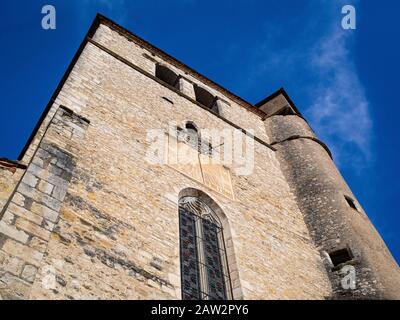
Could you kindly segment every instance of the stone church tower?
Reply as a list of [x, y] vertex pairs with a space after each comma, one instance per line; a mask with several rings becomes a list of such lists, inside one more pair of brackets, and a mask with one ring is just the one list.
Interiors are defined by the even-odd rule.
[[283, 89], [257, 104], [252, 105], [103, 16], [98, 15], [17, 161], [0, 159], [0, 298], [5, 299], [336, 299], [346, 298], [400, 299], [400, 272], [398, 266], [335, 166], [328, 148], [316, 135]]

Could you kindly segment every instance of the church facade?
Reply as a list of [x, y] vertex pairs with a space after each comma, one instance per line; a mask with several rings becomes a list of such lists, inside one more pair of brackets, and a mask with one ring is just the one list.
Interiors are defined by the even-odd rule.
[[329, 148], [317, 137], [283, 88], [254, 106], [105, 17], [98, 15], [51, 99], [18, 160], [0, 159], [0, 298], [5, 299], [194, 299], [198, 300], [285, 299], [400, 299], [400, 270], [386, 246], [335, 166]]

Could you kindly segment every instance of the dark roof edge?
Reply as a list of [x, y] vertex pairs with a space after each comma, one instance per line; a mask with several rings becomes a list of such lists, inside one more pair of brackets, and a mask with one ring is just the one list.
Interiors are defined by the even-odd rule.
[[97, 14], [96, 19], [99, 19], [99, 23], [105, 24], [110, 27], [115, 31], [119, 33], [127, 38], [132, 40], [136, 43], [142, 46], [148, 50], [160, 56], [162, 59], [167, 61], [179, 68], [185, 71], [206, 84], [221, 92], [225, 94], [248, 110], [262, 117], [264, 116], [264, 113], [249, 102], [233, 93], [227, 89], [193, 69], [189, 66], [170, 55], [164, 51], [156, 47], [150, 43], [139, 36], [128, 30], [117, 23], [106, 17], [101, 14]]
[[259, 108], [263, 105], [267, 103], [275, 98], [280, 95], [283, 95], [288, 102], [298, 115], [299, 114], [302, 118], [302, 116], [298, 109], [287, 93], [285, 89], [282, 87], [275, 92], [270, 95], [259, 102], [255, 104], [255, 107]]
[[23, 164], [18, 161], [11, 160], [7, 158], [1, 157], [0, 160], [0, 164], [2, 163], [6, 163], [11, 165], [12, 166], [16, 168], [22, 169], [26, 169], [27, 167], [27, 166]]
[[226, 94], [241, 105], [262, 117], [264, 117], [265, 113], [259, 109], [260, 105], [266, 103], [280, 94], [284, 95], [284, 96], [298, 114], [301, 115], [298, 109], [289, 96], [283, 87], [267, 97], [260, 102], [254, 105], [215, 82], [170, 55], [164, 51], [156, 47], [147, 41], [130, 31], [108, 18], [98, 12], [96, 19], [100, 20], [99, 22], [107, 25], [128, 38], [132, 38], [134, 42], [138, 43], [150, 51], [158, 53], [164, 60], [171, 62], [181, 69], [185, 69], [205, 83]]
[[123, 35], [128, 38], [132, 38], [135, 43], [138, 43], [150, 51], [158, 53], [163, 59], [167, 60], [181, 69], [185, 69], [200, 80], [231, 97], [234, 100], [248, 110], [264, 118], [265, 114], [262, 110], [259, 110], [260, 104], [265, 103], [280, 94], [283, 94], [288, 101], [299, 114], [298, 110], [283, 88], [274, 93], [257, 104], [253, 105], [247, 101], [231, 92], [203, 75], [194, 70], [185, 64], [179, 61], [165, 52], [152, 45], [148, 42], [101, 14], [97, 13], [88, 31], [71, 61], [61, 80], [55, 90], [39, 119], [27, 141], [18, 157], [19, 162], [22, 159], [29, 147], [52, 106], [54, 102], [75, 65], [87, 43], [93, 36], [101, 23], [109, 26]]

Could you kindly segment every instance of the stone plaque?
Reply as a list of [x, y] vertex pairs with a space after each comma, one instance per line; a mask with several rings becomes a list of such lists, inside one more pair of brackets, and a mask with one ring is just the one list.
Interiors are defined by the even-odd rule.
[[229, 168], [227, 168], [220, 163], [213, 160], [213, 158], [207, 155], [200, 154], [197, 150], [183, 142], [179, 141], [174, 136], [168, 136], [168, 141], [167, 164], [179, 172], [201, 183], [207, 187], [219, 193], [232, 199], [234, 199], [231, 177]]

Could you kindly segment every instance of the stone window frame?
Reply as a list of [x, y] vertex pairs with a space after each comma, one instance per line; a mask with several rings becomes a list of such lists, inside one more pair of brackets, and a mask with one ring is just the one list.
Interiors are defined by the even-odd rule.
[[[191, 84], [194, 96], [189, 98], [193, 99], [204, 108], [211, 110], [215, 114], [220, 117], [222, 117], [222, 112], [221, 103], [225, 104], [228, 106], [232, 105], [218, 95], [211, 93], [209, 89], [202, 84], [199, 84], [187, 78], [178, 72], [173, 70], [168, 64], [163, 61], [159, 61], [150, 57], [146, 54], [143, 54], [143, 56], [154, 63], [154, 68], [153, 75], [158, 79], [167, 85], [168, 87], [173, 88], [178, 91], [186, 97], [188, 97], [188, 95], [184, 93], [180, 85], [180, 79], [184, 79]], [[157, 71], [160, 67], [168, 70], [168, 72], [175, 74], [175, 81], [171, 82], [166, 81], [158, 76], [157, 75]], [[199, 90], [203, 91], [213, 97], [212, 102], [207, 105], [198, 100], [197, 92]]]
[[[200, 153], [206, 155], [212, 156], [213, 154], [213, 147], [210, 141], [201, 137], [201, 132], [200, 128], [196, 125], [196, 123], [190, 120], [184, 122], [184, 126], [177, 126], [176, 129], [176, 136], [178, 140], [178, 141], [182, 141], [198, 151]], [[196, 132], [197, 138], [196, 144], [195, 146], [193, 142], [192, 139], [189, 139], [190, 135], [190, 133], [188, 133], [188, 130], [194, 131]], [[187, 127], [188, 125], [194, 127], [194, 130], [192, 129], [188, 129]]]
[[[352, 250], [349, 245], [345, 245], [347, 246], [337, 248], [326, 253], [329, 263], [330, 267], [332, 271], [336, 271], [340, 269], [344, 266], [347, 265], [354, 265], [357, 261], [357, 260]], [[348, 256], [348, 259], [342, 262], [338, 263], [335, 264], [333, 260], [332, 259], [332, 255], [333, 255], [345, 250]]]
[[[239, 275], [238, 267], [234, 251], [234, 247], [230, 225], [227, 216], [215, 200], [211, 198], [208, 194], [203, 191], [199, 189], [189, 187], [183, 189], [179, 192], [177, 204], [179, 208], [179, 200], [183, 198], [188, 196], [195, 197], [205, 204], [215, 213], [219, 220], [222, 226], [223, 230], [223, 237], [225, 245], [226, 256], [227, 262], [227, 267], [229, 274], [231, 285], [232, 296], [232, 300], [242, 300], [243, 298], [242, 290]], [[179, 211], [177, 210], [177, 216]]]

